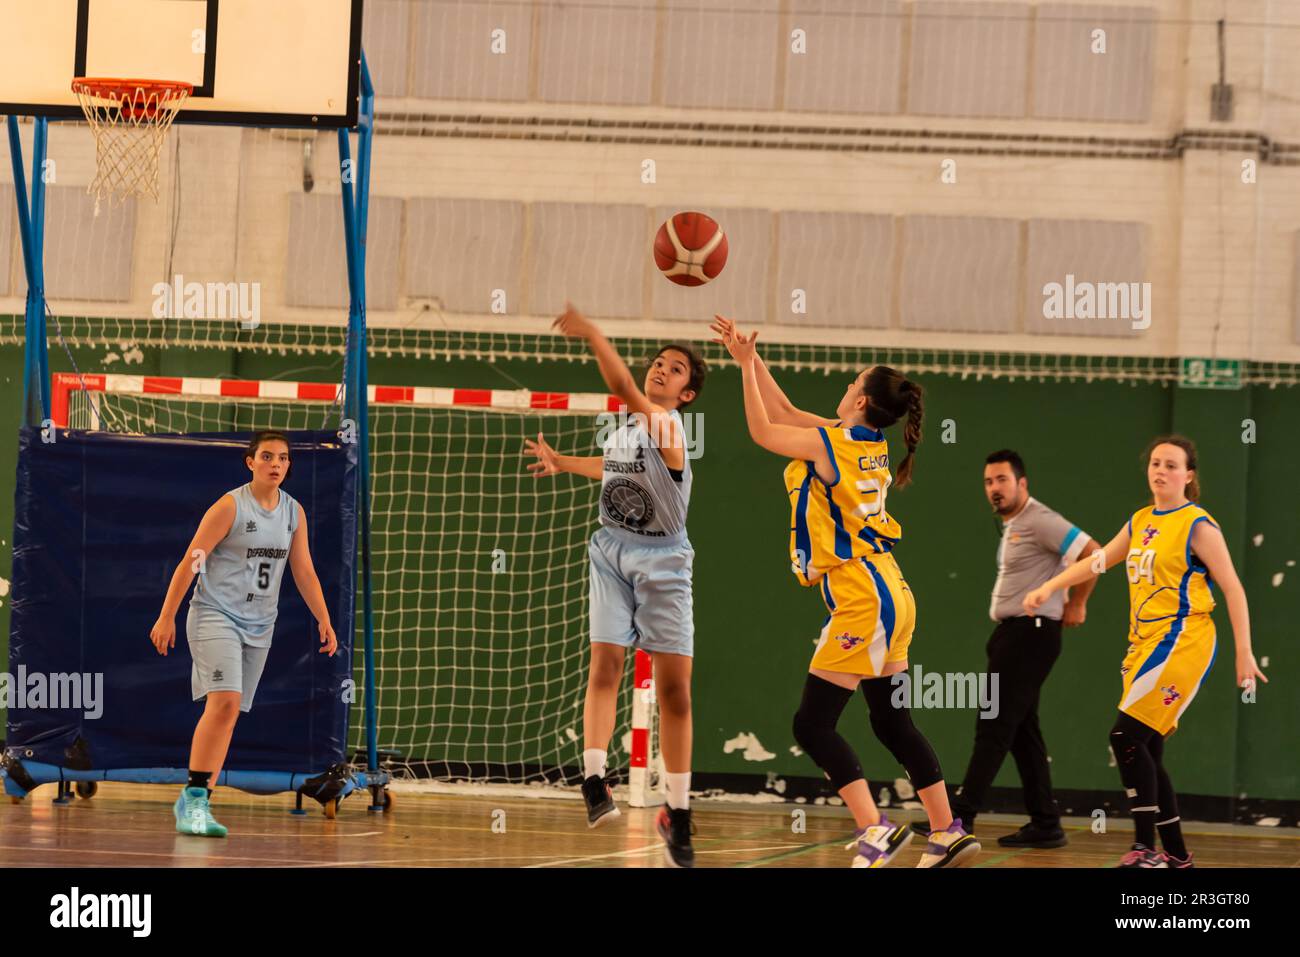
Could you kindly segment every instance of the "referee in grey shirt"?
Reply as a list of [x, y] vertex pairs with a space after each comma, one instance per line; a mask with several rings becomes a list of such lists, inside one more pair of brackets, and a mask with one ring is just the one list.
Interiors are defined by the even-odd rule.
[[988, 455], [984, 471], [984, 487], [989, 502], [1002, 521], [1002, 537], [997, 553], [997, 572], [989, 612], [997, 624], [987, 645], [989, 674], [999, 674], [1000, 707], [995, 718], [977, 717], [974, 749], [963, 782], [952, 801], [952, 812], [969, 831], [1009, 750], [1017, 764], [1030, 823], [998, 840], [1002, 846], [1050, 848], [1067, 844], [1051, 785], [1047, 752], [1038, 722], [1039, 693], [1061, 651], [1061, 628], [1079, 625], [1085, 620], [1087, 598], [1097, 579], [1071, 589], [1068, 602], [1062, 589], [1032, 617], [1023, 616], [1024, 596], [1080, 556], [1100, 548], [1095, 541], [1068, 520], [1030, 496], [1023, 460], [1015, 451], [1003, 450]]

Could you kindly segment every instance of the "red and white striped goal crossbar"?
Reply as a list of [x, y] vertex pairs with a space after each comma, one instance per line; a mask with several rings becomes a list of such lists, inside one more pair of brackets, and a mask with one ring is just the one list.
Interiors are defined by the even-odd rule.
[[[184, 397], [334, 402], [338, 395], [339, 384], [134, 375], [53, 373], [52, 377], [51, 417], [55, 427], [68, 428], [70, 392], [82, 390], [110, 393]], [[618, 398], [606, 394], [534, 392], [527, 390], [504, 390], [370, 385], [367, 400], [373, 404], [399, 404], [424, 407], [591, 412], [618, 412], [626, 408]], [[633, 806], [646, 807], [662, 803], [662, 790], [654, 785], [651, 728], [655, 703], [651, 656], [638, 649], [635, 659], [630, 764], [629, 801]]]
[[[203, 399], [232, 398], [291, 401], [335, 401], [340, 386], [336, 383], [308, 383], [273, 380], [238, 380], [214, 378], [103, 374], [54, 373], [52, 377], [51, 417], [56, 427], [67, 428], [70, 392], [83, 389], [109, 393], [187, 397]], [[624, 406], [618, 398], [606, 394], [538, 392], [523, 390], [467, 389], [427, 386], [393, 386], [369, 385], [368, 400], [370, 404], [398, 404], [428, 407], [451, 407], [584, 412], [619, 412]]]

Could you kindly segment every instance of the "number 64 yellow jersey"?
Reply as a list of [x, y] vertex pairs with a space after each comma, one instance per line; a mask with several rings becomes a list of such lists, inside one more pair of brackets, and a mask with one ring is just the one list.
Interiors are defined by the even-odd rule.
[[1207, 511], [1189, 501], [1183, 506], [1162, 512], [1151, 506], [1139, 510], [1129, 519], [1130, 543], [1126, 564], [1130, 595], [1131, 641], [1136, 642], [1157, 636], [1182, 623], [1191, 615], [1209, 615], [1215, 606], [1208, 569], [1192, 551], [1191, 540], [1193, 529], [1198, 522], [1205, 521], [1218, 528]]
[[865, 426], [818, 428], [836, 477], [829, 485], [821, 480], [810, 461], [792, 460], [783, 473], [792, 511], [790, 552], [793, 572], [804, 586], [816, 584], [827, 571], [850, 560], [889, 553], [902, 536], [901, 527], [885, 510], [887, 490], [892, 481], [887, 444], [882, 432]]

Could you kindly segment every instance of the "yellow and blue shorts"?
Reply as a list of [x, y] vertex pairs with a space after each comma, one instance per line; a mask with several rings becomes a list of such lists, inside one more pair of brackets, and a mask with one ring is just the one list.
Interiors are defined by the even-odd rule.
[[848, 561], [827, 571], [820, 581], [823, 598], [829, 611], [811, 663], [811, 668], [868, 676], [880, 676], [886, 664], [907, 660], [916, 618], [915, 601], [892, 554], [885, 554]]
[[1155, 635], [1132, 642], [1121, 669], [1124, 690], [1118, 709], [1166, 736], [1176, 728], [1180, 717], [1199, 690], [1213, 663], [1216, 646], [1215, 628], [1210, 614], [1197, 614], [1174, 620], [1170, 625]]

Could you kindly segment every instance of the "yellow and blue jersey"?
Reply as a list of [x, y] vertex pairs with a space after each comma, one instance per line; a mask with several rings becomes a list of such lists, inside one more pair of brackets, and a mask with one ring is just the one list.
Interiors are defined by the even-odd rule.
[[1181, 626], [1189, 616], [1209, 614], [1215, 606], [1208, 568], [1192, 553], [1192, 533], [1197, 523], [1204, 521], [1218, 528], [1207, 511], [1190, 501], [1183, 506], [1162, 512], [1151, 505], [1134, 513], [1129, 522], [1130, 542], [1126, 564], [1130, 598], [1131, 640], [1136, 642]]
[[836, 477], [828, 484], [817, 475], [813, 462], [793, 459], [783, 472], [792, 510], [790, 550], [793, 572], [804, 586], [816, 584], [826, 572], [848, 561], [888, 554], [902, 537], [901, 527], [886, 511], [886, 494], [891, 481], [887, 443], [882, 432], [863, 426], [818, 428]]
[[1192, 551], [1191, 538], [1196, 524], [1203, 521], [1219, 527], [1202, 507], [1190, 502], [1178, 508], [1161, 511], [1150, 505], [1134, 514], [1129, 523], [1130, 545], [1126, 563], [1130, 594], [1130, 648], [1121, 668], [1123, 689], [1119, 709], [1163, 734], [1171, 732], [1201, 687], [1215, 658], [1216, 638], [1211, 614], [1214, 604], [1209, 570]]

